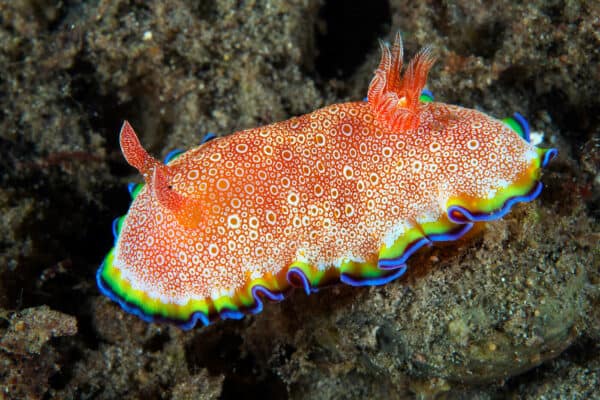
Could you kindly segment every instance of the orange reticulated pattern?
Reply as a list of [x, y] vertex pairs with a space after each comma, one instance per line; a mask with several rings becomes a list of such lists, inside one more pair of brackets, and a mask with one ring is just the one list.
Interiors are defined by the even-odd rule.
[[365, 101], [330, 106], [297, 118], [217, 139], [184, 153], [165, 168], [164, 173], [170, 190], [193, 201], [189, 203], [202, 208], [203, 212], [174, 214], [158, 201], [151, 180], [135, 199], [125, 220], [115, 250], [114, 265], [132, 286], [166, 302], [184, 304], [191, 299], [217, 298], [233, 294], [249, 282], [262, 277], [278, 275], [295, 262], [307, 263], [319, 271], [333, 268], [349, 261], [376, 263], [381, 247], [389, 246], [408, 229], [444, 218], [450, 199], [489, 199], [514, 182], [528, 177], [537, 155], [536, 149], [499, 121], [474, 110], [438, 103], [421, 103], [416, 126], [406, 131], [389, 131], [390, 124]]

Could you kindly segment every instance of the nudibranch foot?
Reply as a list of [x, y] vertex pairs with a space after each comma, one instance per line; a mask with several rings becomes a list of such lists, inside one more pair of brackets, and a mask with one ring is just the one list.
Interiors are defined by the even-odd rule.
[[453, 222], [461, 224], [472, 222], [487, 222], [496, 220], [501, 218], [507, 214], [515, 204], [522, 202], [528, 202], [533, 200], [538, 197], [542, 190], [543, 186], [542, 182], [537, 182], [529, 192], [520, 196], [509, 197], [500, 208], [487, 212], [470, 210], [460, 205], [454, 205], [448, 208], [448, 218]]
[[[131, 287], [128, 282], [121, 280], [115, 286], [115, 277], [110, 275], [117, 273], [107, 264], [113, 261], [113, 253], [111, 252], [98, 270], [96, 276], [97, 284], [101, 292], [111, 300], [116, 302], [126, 311], [137, 316], [147, 322], [172, 323], [185, 330], [193, 328], [199, 320], [204, 325], [208, 325], [216, 319], [240, 319], [247, 314], [255, 314], [261, 312], [263, 308], [264, 299], [274, 302], [278, 302], [284, 299], [284, 293], [269, 289], [267, 283], [252, 285], [247, 299], [223, 297], [213, 302], [194, 301], [184, 305], [171, 304], [167, 305], [149, 297], [140, 291]], [[245, 303], [240, 306], [238, 302]]]
[[541, 193], [543, 185], [539, 180], [540, 170], [545, 167], [557, 154], [556, 149], [539, 149], [535, 148], [535, 153], [528, 168], [520, 176], [516, 176], [512, 183], [504, 184], [503, 187], [492, 192], [490, 196], [478, 198], [465, 196], [453, 198], [449, 200], [447, 210], [448, 217], [452, 223], [485, 222], [496, 220], [505, 216], [512, 208], [515, 204], [523, 202], [529, 202], [537, 198]]
[[180, 149], [174, 149], [167, 154], [164, 159], [164, 164], [168, 164], [182, 154], [184, 151]]
[[300, 268], [296, 266], [297, 267], [292, 267], [288, 270], [286, 278], [289, 283], [294, 287], [298, 288], [302, 288], [306, 295], [309, 295], [319, 290], [312, 285], [304, 271]]
[[376, 286], [383, 285], [392, 281], [402, 276], [407, 271], [407, 266], [404, 264], [392, 268], [388, 269], [390, 272], [386, 274], [376, 274], [380, 276], [373, 277], [365, 276], [361, 274], [355, 275], [351, 275], [347, 273], [342, 273], [340, 276], [340, 281], [348, 285], [355, 286]]
[[541, 167], [543, 168], [547, 167], [550, 162], [551, 161], [558, 156], [558, 152], [556, 149], [552, 148], [550, 149], [538, 149], [542, 156]]
[[398, 238], [394, 244], [389, 248], [384, 248], [380, 253], [379, 264], [379, 268], [384, 269], [393, 269], [400, 265], [404, 265], [413, 254], [426, 245], [431, 245], [435, 242], [453, 241], [459, 239], [472, 229], [473, 224], [468, 222], [452, 223], [449, 218], [445, 218], [430, 224], [411, 229]]
[[185, 152], [171, 151], [161, 164], [144, 149], [132, 127], [125, 121], [120, 134], [120, 144], [127, 162], [142, 174], [144, 183], [127, 185], [133, 202], [126, 215], [113, 221], [114, 245], [99, 268], [96, 278], [100, 291], [127, 311], [149, 322], [172, 322], [184, 329], [222, 319], [236, 319], [263, 311], [265, 301], [280, 302], [295, 288], [308, 295], [326, 286], [340, 282], [354, 286], [382, 285], [405, 275], [410, 257], [426, 245], [457, 240], [484, 223], [505, 216], [515, 204], [533, 200], [542, 192], [541, 171], [557, 155], [556, 149], [540, 149], [531, 144], [529, 123], [518, 113], [501, 121], [477, 111], [435, 101], [424, 85], [434, 59], [428, 48], [418, 53], [402, 73], [402, 42], [398, 33], [391, 47], [382, 45], [382, 58], [370, 85], [366, 101], [337, 104], [289, 120], [220, 137], [207, 133], [199, 146]]
[[208, 132], [204, 137], [201, 142], [201, 144], [204, 144], [218, 137], [217, 136], [217, 135], [211, 132]]
[[519, 136], [523, 138], [526, 142], [531, 143], [530, 130], [529, 124], [525, 118], [519, 113], [515, 112], [512, 117], [506, 118], [503, 121], [511, 127]]

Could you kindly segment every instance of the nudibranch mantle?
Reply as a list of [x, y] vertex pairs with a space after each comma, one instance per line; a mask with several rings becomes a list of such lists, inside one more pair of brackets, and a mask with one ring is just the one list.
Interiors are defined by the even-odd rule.
[[407, 259], [425, 244], [458, 239], [478, 223], [503, 217], [515, 203], [534, 199], [541, 192], [540, 171], [557, 152], [553, 149], [539, 149], [528, 142], [528, 126], [521, 116], [501, 122], [478, 111], [433, 101], [423, 90], [433, 59], [427, 50], [419, 52], [402, 74], [402, 46], [399, 34], [391, 48], [382, 45], [382, 59], [369, 88], [367, 101], [332, 105], [299, 117], [204, 142], [198, 147], [169, 157], [163, 164], [146, 153], [131, 126], [125, 121], [119, 138], [126, 160], [142, 174], [146, 183], [131, 187], [133, 201], [127, 214], [114, 222], [115, 244], [96, 273], [99, 289], [125, 309], [148, 321], [171, 321], [188, 330], [199, 320], [205, 325], [218, 318], [239, 318], [262, 310], [263, 300], [280, 301], [291, 288], [300, 287], [308, 294], [327, 284], [337, 282], [358, 286], [384, 284], [404, 274]]

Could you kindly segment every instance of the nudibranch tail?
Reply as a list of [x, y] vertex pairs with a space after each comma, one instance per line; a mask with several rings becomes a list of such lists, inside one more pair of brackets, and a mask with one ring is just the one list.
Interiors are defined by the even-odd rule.
[[507, 183], [505, 187], [496, 191], [494, 194], [487, 197], [482, 197], [462, 196], [449, 199], [447, 206], [447, 213], [450, 220], [455, 223], [486, 222], [496, 220], [505, 216], [512, 208], [515, 205], [522, 202], [529, 202], [537, 198], [541, 193], [543, 185], [540, 181], [541, 170], [546, 167], [551, 160], [557, 155], [557, 150], [552, 148], [546, 149], [535, 148], [535, 154], [528, 167], [521, 175], [516, 177], [511, 183]]
[[522, 138], [528, 143], [531, 143], [530, 132], [530, 128], [528, 123], [526, 119], [519, 113], [515, 112], [512, 117], [504, 118], [502, 121], [506, 124], [512, 129]]
[[413, 128], [418, 121], [418, 116], [421, 106], [420, 97], [426, 82], [428, 73], [435, 61], [429, 48], [422, 49], [409, 63], [403, 75], [401, 75], [403, 51], [401, 35], [397, 33], [391, 49], [381, 42], [382, 57], [378, 68], [370, 84], [368, 92], [368, 102], [392, 132], [401, 132]]

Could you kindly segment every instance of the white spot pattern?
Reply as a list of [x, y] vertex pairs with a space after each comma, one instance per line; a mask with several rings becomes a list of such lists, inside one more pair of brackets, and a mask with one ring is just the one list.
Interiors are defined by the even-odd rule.
[[411, 222], [438, 218], [445, 212], [447, 200], [453, 197], [487, 198], [528, 169], [533, 149], [500, 122], [476, 111], [438, 103], [430, 103], [421, 111], [418, 129], [405, 132], [388, 132], [366, 102], [334, 105], [294, 119], [216, 139], [183, 154], [169, 165], [169, 177], [173, 190], [191, 197], [205, 207], [208, 220], [196, 230], [182, 226], [172, 214], [162, 208], [147, 184], [137, 196], [124, 223], [115, 254], [115, 265], [135, 286], [156, 297], [183, 304], [189, 298], [201, 299], [234, 292], [247, 283], [249, 278], [278, 273], [296, 260], [299, 250], [306, 262], [321, 268], [334, 266], [344, 259], [370, 259], [407, 229]]

